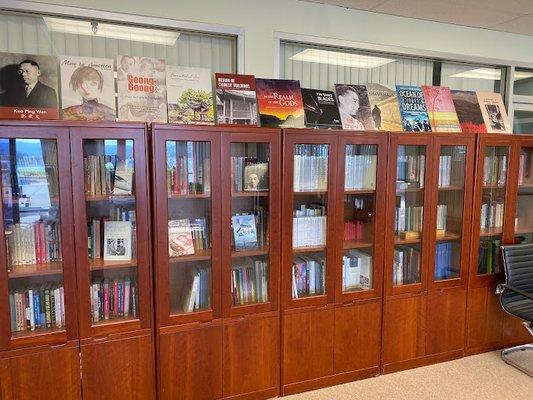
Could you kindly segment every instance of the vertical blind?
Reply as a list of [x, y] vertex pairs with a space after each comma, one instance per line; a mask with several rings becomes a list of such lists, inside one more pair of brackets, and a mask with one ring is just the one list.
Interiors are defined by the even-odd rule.
[[[173, 45], [168, 45], [151, 42], [148, 37], [146, 41], [129, 40], [106, 37], [102, 35], [80, 34], [50, 30], [42, 16], [6, 13], [0, 12], [0, 52], [22, 53], [61, 56], [60, 55], [111, 58], [116, 59], [117, 55], [143, 56], [164, 59], [168, 65], [173, 65], [210, 68], [214, 72], [222, 72], [233, 73], [237, 71], [236, 38], [230, 36], [185, 32], [181, 32]], [[90, 21], [86, 21], [89, 27]]]

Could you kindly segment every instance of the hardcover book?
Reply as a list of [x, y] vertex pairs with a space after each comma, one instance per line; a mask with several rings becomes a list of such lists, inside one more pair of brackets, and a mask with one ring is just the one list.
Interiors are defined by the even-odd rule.
[[59, 119], [59, 115], [57, 91], [58, 93], [58, 61], [56, 57], [30, 54], [0, 53], [0, 119], [43, 120]]
[[125, 161], [118, 161], [115, 172], [113, 194], [116, 195], [127, 195], [132, 194], [134, 168]]
[[461, 132], [461, 129], [449, 87], [433, 86], [422, 86], [422, 89], [428, 113], [430, 123], [433, 132]]
[[166, 87], [166, 82], [165, 61], [161, 59], [157, 59], [145, 57], [122, 56], [118, 55], [117, 60], [118, 115], [119, 120], [126, 121], [167, 122]]
[[452, 99], [454, 104], [461, 127], [462, 132], [475, 133], [485, 133], [487, 132], [479, 104], [476, 92], [472, 91], [451, 90]]
[[176, 257], [195, 254], [192, 232], [189, 219], [180, 219], [178, 220], [169, 220], [168, 223], [169, 256], [170, 257]]
[[400, 112], [398, 106], [397, 94], [395, 90], [384, 85], [372, 83], [366, 85], [371, 110], [371, 114], [373, 119], [375, 128], [382, 131], [403, 131]]
[[502, 99], [501, 94], [489, 92], [477, 92], [477, 96], [485, 124], [488, 133], [504, 133], [511, 134], [512, 130], [506, 110]]
[[407, 132], [431, 132], [431, 127], [429, 122], [429, 118], [426, 105], [424, 99], [423, 93], [421, 88], [416, 86], [410, 86], [396, 85], [396, 88], [398, 96], [399, 107], [402, 118], [403, 129]]
[[116, 261], [121, 260], [126, 261], [131, 260], [132, 248], [132, 226], [131, 221], [104, 221], [104, 260]]
[[304, 106], [306, 127], [323, 128], [337, 128], [342, 129], [339, 112], [334, 93], [331, 91], [327, 91], [311, 89], [302, 89], [302, 95]]
[[269, 186], [268, 173], [268, 163], [250, 163], [244, 167], [244, 191], [261, 191], [268, 190]]
[[348, 130], [376, 130], [370, 107], [370, 103], [366, 86], [362, 85], [355, 85], [335, 84], [335, 91], [338, 99], [339, 111], [343, 129]]
[[215, 73], [216, 91], [217, 124], [224, 125], [259, 125], [259, 120], [257, 108], [257, 103], [255, 81], [254, 75], [246, 75]]
[[115, 121], [116, 117], [115, 92], [114, 69], [114, 63], [113, 59], [92, 58], [86, 57], [62, 56], [60, 60], [61, 84], [61, 97], [62, 119], [67, 120], [100, 121]]
[[167, 85], [168, 117], [169, 123], [194, 124], [205, 124], [210, 125], [214, 124], [214, 117], [212, 87], [211, 76], [211, 70], [204, 68], [197, 68], [177, 66], [167, 66]]
[[295, 80], [256, 79], [256, 90], [261, 126], [275, 128], [305, 128], [303, 103], [299, 81]]
[[240, 250], [258, 247], [256, 223], [255, 219], [255, 215], [250, 214], [248, 215], [236, 215], [232, 216], [232, 226], [234, 238], [235, 249]]

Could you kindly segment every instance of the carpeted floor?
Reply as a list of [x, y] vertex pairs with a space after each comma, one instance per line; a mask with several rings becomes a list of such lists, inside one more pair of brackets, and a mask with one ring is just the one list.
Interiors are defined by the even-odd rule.
[[[386, 375], [296, 395], [284, 397], [284, 400], [413, 400], [517, 400], [533, 399], [533, 378], [504, 363], [500, 358], [500, 352], [496, 351], [468, 357], [452, 361]], [[533, 351], [527, 351], [521, 358], [527, 357], [528, 361], [533, 360]]]

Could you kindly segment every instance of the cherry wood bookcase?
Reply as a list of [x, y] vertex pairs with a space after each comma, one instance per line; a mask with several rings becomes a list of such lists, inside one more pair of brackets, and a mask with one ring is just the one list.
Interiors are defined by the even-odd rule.
[[154, 235], [156, 306], [158, 393], [159, 399], [256, 399], [273, 397], [279, 394], [279, 363], [280, 341], [279, 314], [280, 215], [281, 161], [281, 134], [279, 130], [250, 127], [203, 127], [154, 124], [152, 128]]
[[282, 393], [286, 395], [376, 375], [380, 372], [382, 287], [386, 180], [387, 172], [387, 134], [346, 132], [330, 130], [284, 129], [283, 158], [282, 263]]
[[425, 134], [390, 133], [388, 179], [385, 272], [385, 297], [383, 313], [383, 344], [382, 368], [385, 373], [460, 357], [464, 354], [464, 335], [466, 320], [466, 305], [473, 178], [475, 154], [475, 136], [439, 133]]

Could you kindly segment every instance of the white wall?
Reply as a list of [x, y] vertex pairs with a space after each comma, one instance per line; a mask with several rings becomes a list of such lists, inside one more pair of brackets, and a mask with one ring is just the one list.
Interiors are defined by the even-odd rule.
[[414, 49], [435, 51], [470, 56], [508, 60], [510, 64], [521, 63], [533, 64], [533, 37], [439, 23], [340, 8], [332, 6], [293, 0], [96, 0], [89, 1], [74, 0], [38, 1], [42, 3], [65, 5], [116, 12], [243, 27], [245, 31], [245, 72], [261, 77], [272, 77], [274, 73], [274, 32], [292, 33], [390, 46], [397, 46]]

